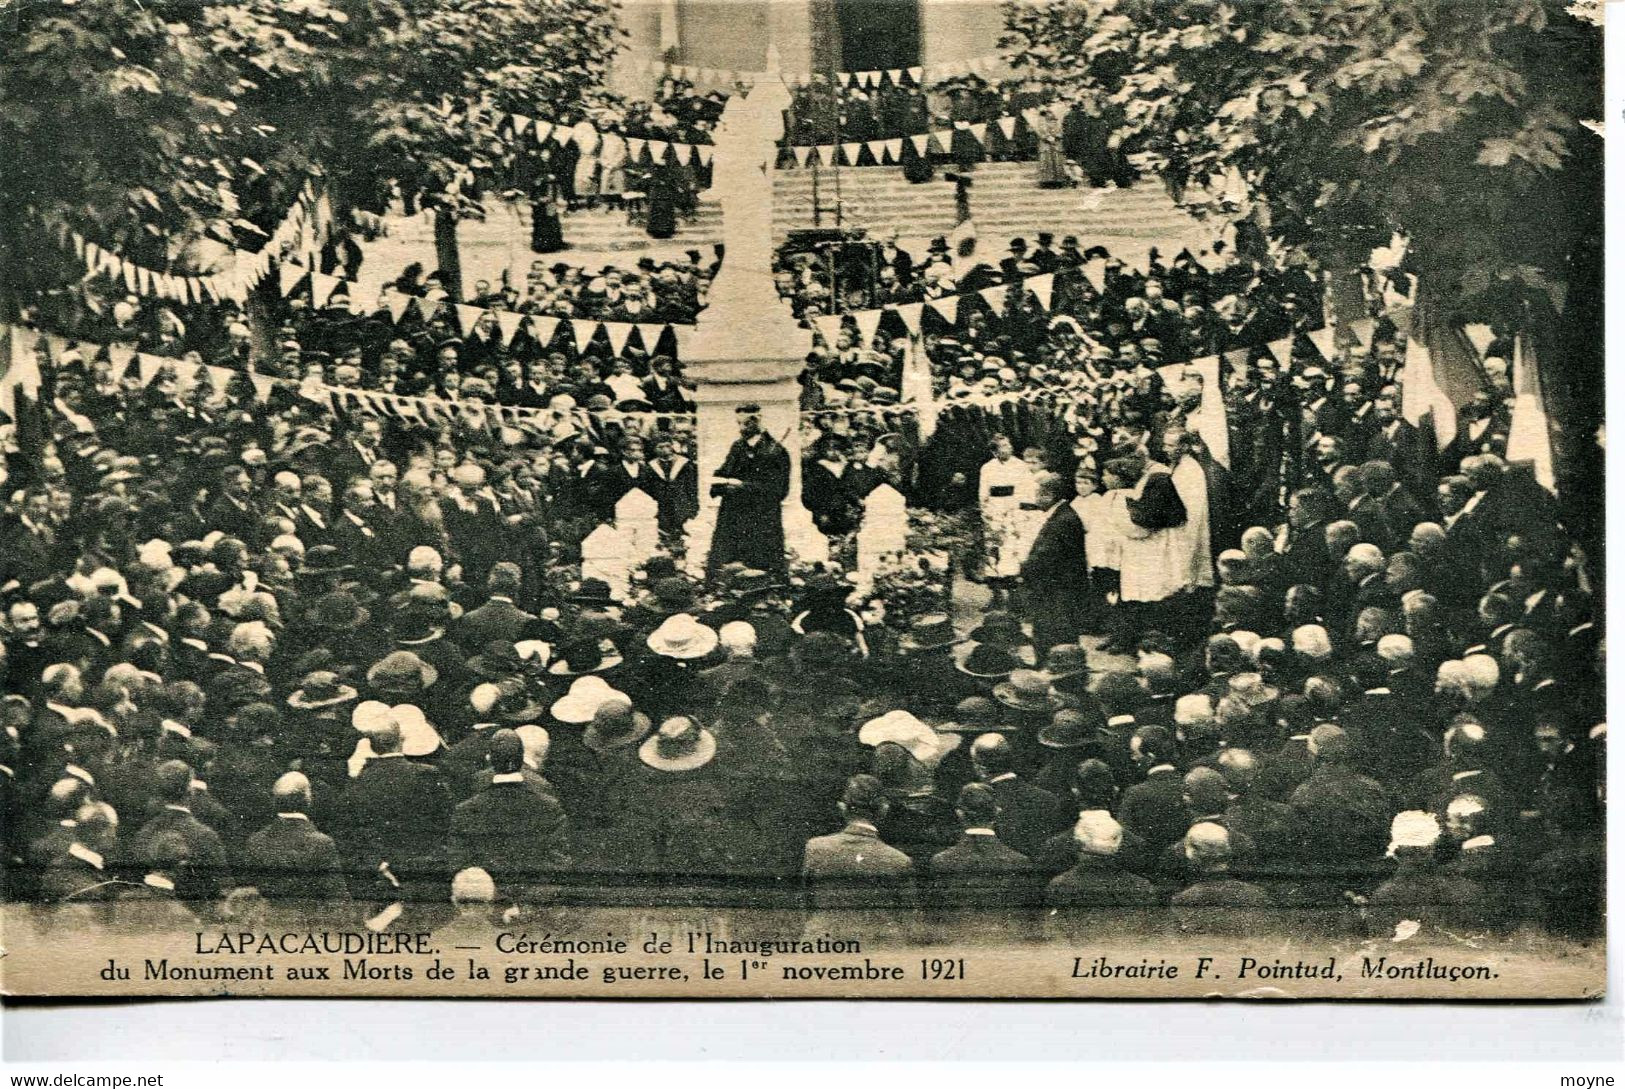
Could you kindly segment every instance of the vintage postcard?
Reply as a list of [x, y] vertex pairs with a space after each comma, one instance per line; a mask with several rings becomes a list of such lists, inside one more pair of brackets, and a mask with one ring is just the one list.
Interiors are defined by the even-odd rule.
[[3, 810], [0, 988], [8, 996], [1596, 999], [1605, 987], [1601, 5], [1578, 0], [1192, 0], [456, 0], [45, 0], [0, 6], [0, 473], [0, 806]]

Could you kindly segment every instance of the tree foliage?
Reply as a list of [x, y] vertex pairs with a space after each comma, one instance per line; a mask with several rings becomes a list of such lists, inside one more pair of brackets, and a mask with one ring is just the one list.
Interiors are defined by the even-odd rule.
[[[377, 206], [392, 183], [422, 202], [468, 209], [466, 182], [497, 165], [496, 111], [508, 100], [573, 104], [601, 83], [616, 46], [616, 0], [140, 0], [42, 0], [17, 6], [0, 84], [0, 212], [13, 240], [71, 227], [142, 264], [193, 270], [192, 245], [201, 238], [256, 249], [310, 174], [327, 174], [341, 198]], [[39, 278], [39, 255], [23, 246], [34, 269], [20, 270], [17, 249], [0, 249], [0, 273], [11, 288]]]
[[1601, 112], [1601, 30], [1557, 0], [1281, 0], [1229, 3], [1222, 0], [1096, 0], [1088, 4], [1007, 4], [1007, 45], [1015, 62], [1030, 65], [1063, 92], [1098, 95], [1115, 115], [1126, 147], [1143, 152], [1198, 214], [1249, 215], [1273, 237], [1312, 248], [1332, 264], [1353, 264], [1397, 229], [1411, 237], [1414, 256], [1434, 275], [1463, 280], [1468, 290], [1529, 265], [1561, 274], [1580, 239], [1600, 229], [1600, 140], [1580, 124]]

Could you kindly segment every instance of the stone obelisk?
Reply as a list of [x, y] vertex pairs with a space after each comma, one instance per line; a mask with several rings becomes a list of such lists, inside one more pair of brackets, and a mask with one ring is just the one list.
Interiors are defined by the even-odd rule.
[[788, 559], [814, 562], [828, 560], [828, 544], [801, 503], [800, 472], [799, 379], [809, 338], [778, 295], [773, 278], [773, 175], [789, 92], [777, 74], [776, 51], [769, 46], [767, 71], [746, 97], [731, 97], [714, 134], [713, 183], [707, 194], [721, 203], [724, 250], [722, 265], [708, 292], [708, 303], [684, 349], [683, 369], [695, 382], [700, 511], [687, 527], [687, 567], [696, 576], [704, 572], [720, 501], [710, 495], [712, 478], [738, 434], [735, 407], [751, 401], [761, 405], [763, 428], [786, 448], [790, 456], [791, 481], [783, 512]]

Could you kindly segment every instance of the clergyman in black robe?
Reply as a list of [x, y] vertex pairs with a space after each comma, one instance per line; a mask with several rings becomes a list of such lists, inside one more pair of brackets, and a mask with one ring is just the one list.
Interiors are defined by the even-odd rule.
[[711, 494], [721, 498], [707, 567], [713, 572], [729, 562], [740, 562], [748, 567], [772, 573], [782, 573], [786, 568], [782, 504], [788, 493], [791, 469], [788, 451], [762, 429], [760, 406], [750, 402], [736, 408], [741, 437], [734, 442], [712, 481]]

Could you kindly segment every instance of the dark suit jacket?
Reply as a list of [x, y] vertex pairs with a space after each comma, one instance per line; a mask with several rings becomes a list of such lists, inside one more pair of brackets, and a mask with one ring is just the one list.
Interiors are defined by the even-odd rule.
[[928, 903], [938, 911], [981, 908], [1006, 913], [1033, 903], [1038, 889], [1037, 872], [1029, 858], [1000, 841], [990, 830], [965, 831], [956, 845], [931, 856]]
[[557, 801], [533, 790], [522, 780], [490, 783], [484, 790], [458, 805], [452, 814], [450, 852], [453, 869], [477, 866], [486, 869], [498, 884], [506, 889], [533, 883], [558, 870], [567, 858], [565, 813]]
[[341, 836], [351, 863], [360, 870], [373, 872], [381, 862], [388, 861], [396, 872], [415, 863], [437, 861], [442, 857], [450, 816], [450, 804], [443, 778], [437, 770], [396, 755], [369, 760], [358, 777], [350, 781], [346, 790], [344, 806], [349, 824]]
[[1148, 850], [1153, 853], [1160, 852], [1184, 835], [1189, 826], [1189, 814], [1183, 799], [1183, 778], [1174, 767], [1152, 769], [1144, 781], [1128, 788], [1123, 794], [1119, 808], [1119, 819], [1125, 829], [1134, 832], [1146, 841]]
[[1029, 615], [1033, 623], [1035, 644], [1043, 650], [1060, 643], [1075, 641], [1085, 620], [1090, 585], [1086, 549], [1086, 534], [1080, 518], [1070, 504], [1063, 502], [1051, 512], [1036, 536], [1021, 569]]
[[987, 785], [996, 793], [1000, 809], [995, 827], [1000, 841], [1031, 859], [1039, 852], [1047, 838], [1073, 822], [1076, 814], [1071, 804], [1013, 775], [991, 780]]
[[1273, 921], [1274, 903], [1262, 889], [1218, 873], [1197, 882], [1174, 896], [1171, 905], [1179, 929], [1188, 932], [1226, 934], [1240, 934], [1252, 932]]
[[211, 898], [226, 891], [232, 885], [224, 849], [219, 834], [188, 812], [166, 806], [140, 828], [129, 845], [129, 855], [138, 865], [151, 861], [153, 844], [161, 836], [172, 834], [179, 836], [186, 845], [191, 880], [178, 890], [184, 898]]
[[242, 881], [258, 888], [263, 899], [274, 901], [301, 901], [326, 902], [347, 900], [349, 896], [337, 848], [332, 838], [321, 832], [307, 818], [278, 816], [247, 839], [240, 868]]

